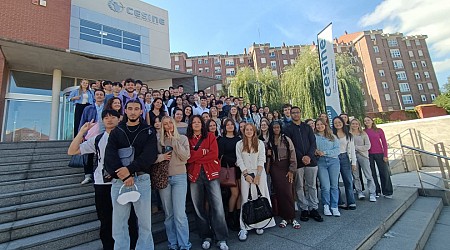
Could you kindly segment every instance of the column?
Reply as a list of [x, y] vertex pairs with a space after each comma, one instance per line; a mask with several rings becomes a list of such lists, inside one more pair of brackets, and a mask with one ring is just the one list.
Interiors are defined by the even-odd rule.
[[198, 77], [196, 76], [194, 76], [194, 91], [197, 92], [198, 90]]
[[53, 71], [52, 90], [52, 102], [51, 111], [50, 132], [49, 139], [52, 140], [57, 140], [58, 138], [58, 129], [59, 115], [60, 101], [61, 83], [62, 75], [62, 71], [58, 69], [54, 69]]

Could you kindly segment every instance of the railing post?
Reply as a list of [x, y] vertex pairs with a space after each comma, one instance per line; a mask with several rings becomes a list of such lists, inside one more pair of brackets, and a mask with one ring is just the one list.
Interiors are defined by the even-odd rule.
[[[449, 160], [446, 158], [445, 159], [445, 166], [447, 169], [448, 179], [450, 179], [450, 171]], [[443, 142], [441, 142], [439, 143], [441, 150], [443, 156], [447, 157], [446, 150]]]
[[420, 130], [417, 131], [418, 137], [418, 141], [420, 149], [424, 150], [422, 135]]
[[[422, 165], [422, 163], [419, 167], [418, 163], [419, 161], [417, 159], [417, 155], [418, 153], [420, 158], [420, 153], [413, 150], [412, 152], [414, 159], [414, 161], [418, 169], [421, 169]], [[411, 140], [414, 148], [418, 148], [416, 147], [416, 143], [414, 139], [413, 132], [415, 135], [415, 129], [409, 129]]]
[[405, 151], [403, 147], [402, 139], [400, 135], [401, 134], [398, 134], [398, 138], [400, 145], [400, 146], [402, 153], [402, 162], [404, 163], [404, 167], [407, 173], [408, 171], [409, 173], [409, 170], [406, 158]]
[[[438, 162], [441, 173], [441, 175], [444, 180], [444, 186], [447, 190], [449, 187], [449, 183], [447, 181], [446, 174], [443, 165], [442, 159], [439, 157], [437, 157]], [[438, 143], [434, 145], [436, 154], [440, 155], [440, 151], [439, 146], [440, 143]]]

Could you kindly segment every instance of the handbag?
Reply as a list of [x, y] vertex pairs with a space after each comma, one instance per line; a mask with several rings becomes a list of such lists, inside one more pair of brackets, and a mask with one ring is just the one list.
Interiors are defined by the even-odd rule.
[[[220, 184], [223, 187], [235, 187], [237, 186], [236, 181], [236, 171], [235, 167], [229, 167], [228, 163], [227, 162], [226, 167], [221, 167], [219, 174]], [[222, 157], [220, 161], [222, 162]]]
[[242, 210], [242, 219], [245, 225], [249, 227], [249, 225], [258, 223], [268, 219], [270, 219], [265, 226], [261, 228], [256, 229], [263, 229], [270, 223], [273, 218], [272, 208], [271, 207], [268, 199], [262, 196], [258, 185], [256, 185], [258, 195], [258, 199], [252, 200], [251, 189], [251, 185], [250, 183], [249, 188], [248, 201], [243, 205]]
[[167, 187], [168, 185], [168, 169], [170, 161], [169, 160], [166, 160], [156, 163], [151, 166], [150, 171], [151, 185], [152, 189], [163, 189]]
[[72, 155], [72, 156], [68, 164], [69, 167], [74, 168], [84, 168], [87, 164], [88, 155], [86, 154], [82, 155]]

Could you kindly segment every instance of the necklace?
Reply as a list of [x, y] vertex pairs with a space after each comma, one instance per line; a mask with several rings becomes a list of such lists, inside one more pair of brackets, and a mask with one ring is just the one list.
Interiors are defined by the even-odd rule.
[[127, 124], [126, 125], [127, 130], [131, 133], [131, 134], [136, 132], [139, 128], [139, 123], [137, 127], [134, 131], [132, 131], [130, 130]]

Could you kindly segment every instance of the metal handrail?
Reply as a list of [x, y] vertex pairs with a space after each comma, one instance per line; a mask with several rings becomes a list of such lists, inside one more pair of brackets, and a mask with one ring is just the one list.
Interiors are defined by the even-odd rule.
[[[401, 147], [404, 148], [408, 149], [412, 151], [416, 151], [420, 153], [436, 157], [438, 158], [439, 167], [441, 172], [441, 177], [435, 176], [425, 172], [419, 169], [418, 165], [417, 160], [414, 156], [414, 158], [416, 165], [416, 170], [421, 186], [422, 190], [423, 188], [423, 183], [426, 183], [435, 187], [449, 191], [450, 191], [449, 185], [450, 181], [446, 173], [442, 162], [441, 159], [443, 159], [447, 161], [450, 160], [450, 157], [449, 157], [435, 153], [423, 150], [423, 149], [413, 147], [405, 145], [402, 144]], [[422, 181], [421, 174], [424, 174], [434, 178], [436, 178], [444, 182], [444, 188], [441, 187], [423, 180]], [[438, 153], [438, 146], [436, 143], [435, 147]]]
[[408, 129], [406, 129], [395, 135], [387, 139], [386, 141], [388, 141], [394, 138], [399, 137], [397, 136], [403, 133], [408, 131], [409, 133], [410, 129], [409, 127]]

